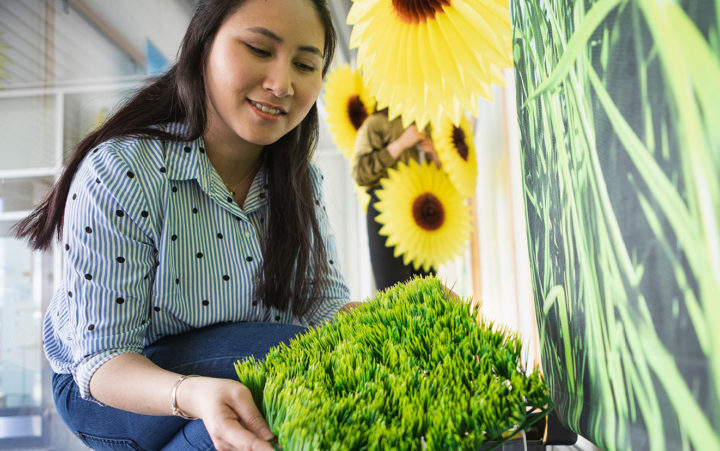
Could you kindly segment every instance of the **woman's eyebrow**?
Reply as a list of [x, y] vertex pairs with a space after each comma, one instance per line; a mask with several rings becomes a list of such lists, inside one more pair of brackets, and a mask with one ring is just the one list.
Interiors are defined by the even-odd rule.
[[[266, 28], [262, 27], [252, 27], [247, 30], [256, 33], [261, 34], [279, 43], [283, 43], [283, 39], [279, 36], [270, 30]], [[299, 50], [308, 52], [316, 54], [322, 58], [323, 55], [320, 49], [314, 46], [308, 45], [303, 46], [299, 46]]]

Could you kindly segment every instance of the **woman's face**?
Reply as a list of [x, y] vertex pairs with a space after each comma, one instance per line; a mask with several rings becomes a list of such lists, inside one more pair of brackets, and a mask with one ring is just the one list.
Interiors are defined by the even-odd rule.
[[206, 92], [209, 130], [222, 139], [263, 146], [273, 143], [297, 126], [307, 114], [321, 91], [324, 38], [325, 31], [316, 11], [308, 0], [246, 0], [235, 12], [227, 17], [218, 30], [211, 46], [204, 70], [204, 82]]

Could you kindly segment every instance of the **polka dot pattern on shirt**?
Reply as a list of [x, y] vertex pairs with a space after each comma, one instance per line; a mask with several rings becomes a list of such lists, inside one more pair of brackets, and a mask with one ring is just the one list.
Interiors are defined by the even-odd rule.
[[[81, 393], [87, 396], [91, 372], [120, 348], [138, 353], [146, 343], [193, 328], [229, 321], [267, 321], [290, 322], [295, 320], [289, 312], [279, 312], [257, 299], [256, 289], [262, 265], [263, 240], [266, 233], [264, 223], [269, 211], [267, 174], [261, 169], [253, 180], [243, 206], [228, 198], [226, 188], [205, 154], [201, 138], [191, 143], [142, 139], [118, 138], [85, 157], [74, 179], [69, 193], [75, 202], [69, 203], [66, 212], [66, 265], [62, 290], [54, 296], [47, 314], [43, 338], [48, 359], [56, 372], [73, 372]], [[329, 287], [324, 288], [323, 302], [313, 317], [304, 320], [313, 323], [330, 318], [347, 300], [347, 288], [337, 270], [331, 270]], [[326, 217], [318, 215], [328, 257], [336, 258], [334, 243], [327, 231]], [[319, 172], [313, 167], [313, 202], [321, 203]], [[66, 326], [70, 321], [69, 308], [81, 312], [72, 328]], [[74, 330], [67, 339], [54, 331]], [[81, 301], [96, 304], [82, 306]]]

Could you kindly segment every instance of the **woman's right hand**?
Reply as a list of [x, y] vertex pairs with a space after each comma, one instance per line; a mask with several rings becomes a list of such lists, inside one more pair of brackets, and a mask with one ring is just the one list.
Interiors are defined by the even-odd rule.
[[233, 450], [273, 450], [269, 442], [274, 436], [262, 415], [254, 403], [250, 390], [239, 382], [228, 379], [223, 379], [207, 377], [193, 377], [185, 380], [178, 388], [176, 396], [178, 408], [188, 415], [202, 419], [215, 447], [218, 451]]

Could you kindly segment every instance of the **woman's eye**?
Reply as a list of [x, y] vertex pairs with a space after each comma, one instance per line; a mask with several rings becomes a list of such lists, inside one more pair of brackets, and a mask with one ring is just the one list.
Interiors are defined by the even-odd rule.
[[270, 52], [264, 50], [253, 46], [248, 44], [245, 45], [254, 53], [260, 56], [270, 56]]
[[295, 63], [296, 67], [297, 67], [302, 70], [305, 71], [311, 72], [315, 70], [315, 67], [312, 65], [310, 65], [302, 63]]

